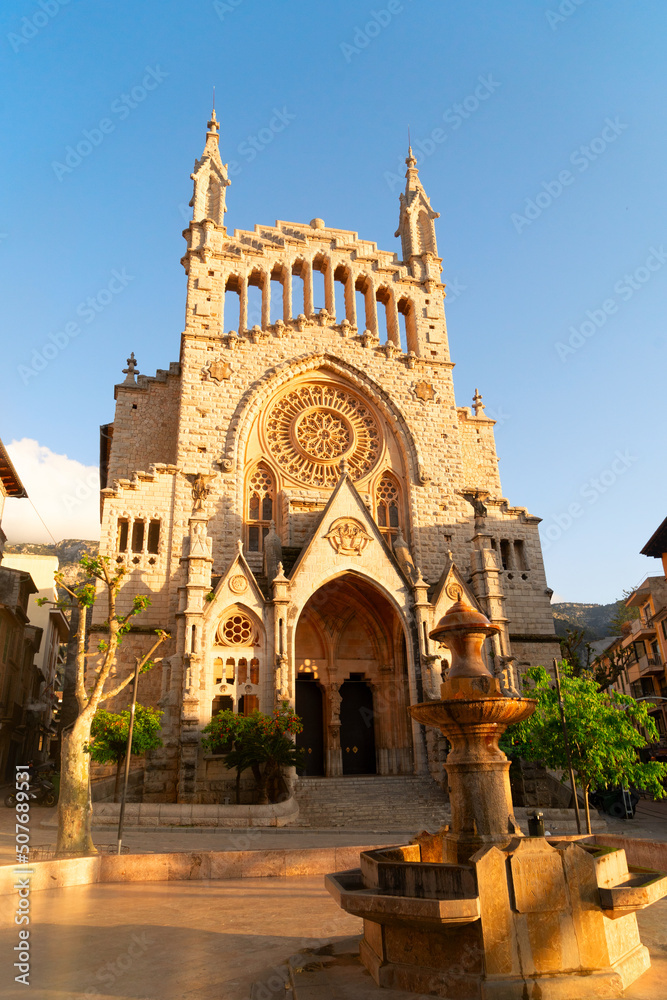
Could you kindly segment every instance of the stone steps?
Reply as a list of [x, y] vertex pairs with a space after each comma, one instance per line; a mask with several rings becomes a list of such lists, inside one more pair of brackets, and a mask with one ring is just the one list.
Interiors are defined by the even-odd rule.
[[346, 776], [334, 778], [299, 778], [295, 790], [295, 796], [299, 804], [298, 826], [318, 828], [345, 827], [350, 829], [383, 830], [409, 830], [426, 827], [435, 830], [449, 819], [449, 805], [441, 788], [429, 776]]
[[[428, 776], [347, 776], [335, 778], [299, 778], [295, 790], [295, 797], [299, 805], [299, 816], [293, 826], [321, 829], [343, 827], [350, 829], [374, 831], [418, 831], [428, 828], [432, 833], [451, 820], [450, 804], [441, 788]], [[577, 833], [574, 810], [559, 808], [540, 809], [544, 816], [546, 830], [554, 835]], [[516, 818], [522, 830], [528, 832], [527, 818], [536, 810], [520, 807], [515, 809]], [[601, 832], [607, 829], [606, 821], [594, 811], [591, 818], [593, 832]]]

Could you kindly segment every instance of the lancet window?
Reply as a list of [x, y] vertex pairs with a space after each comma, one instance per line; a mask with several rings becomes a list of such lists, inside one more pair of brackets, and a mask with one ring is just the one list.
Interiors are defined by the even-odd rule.
[[268, 466], [264, 463], [259, 463], [251, 475], [247, 486], [246, 517], [247, 542], [248, 552], [261, 552], [263, 547], [263, 541], [268, 533], [271, 521], [275, 519], [275, 480]]
[[397, 535], [401, 522], [400, 510], [401, 506], [400, 486], [394, 476], [389, 473], [385, 473], [378, 483], [376, 490], [376, 521], [383, 535], [390, 541], [393, 536]]

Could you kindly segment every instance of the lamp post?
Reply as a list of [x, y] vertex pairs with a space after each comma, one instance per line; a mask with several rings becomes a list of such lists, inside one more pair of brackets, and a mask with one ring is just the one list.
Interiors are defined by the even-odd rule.
[[121, 854], [122, 837], [126, 799], [129, 777], [131, 752], [138, 686], [138, 679], [141, 668], [147, 663], [155, 650], [165, 639], [170, 638], [170, 634], [158, 629], [158, 638], [149, 651], [142, 659], [136, 658], [133, 685], [133, 689], [128, 730], [128, 736], [125, 760], [124, 780], [121, 798], [117, 839], [117, 855]]

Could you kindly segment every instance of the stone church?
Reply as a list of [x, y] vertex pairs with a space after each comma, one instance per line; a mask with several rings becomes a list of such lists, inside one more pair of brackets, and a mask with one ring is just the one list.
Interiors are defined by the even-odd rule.
[[[228, 174], [219, 152], [219, 123], [212, 113], [202, 157], [194, 163], [192, 212], [183, 264], [188, 277], [186, 319], [178, 361], [153, 376], [140, 375], [133, 354], [115, 391], [115, 419], [102, 429], [102, 553], [127, 570], [120, 609], [137, 593], [149, 593], [152, 603], [119, 649], [124, 669], [151, 646], [157, 626], [171, 632], [161, 663], [140, 679], [139, 701], [162, 707], [164, 748], [150, 756], [144, 780], [144, 801], [214, 802], [211, 763], [199, 745], [199, 732], [219, 709], [269, 712], [286, 699], [303, 719], [307, 775], [425, 775], [436, 770], [436, 749], [405, 709], [411, 703], [437, 697], [448, 654], [428, 634], [460, 592], [502, 629], [485, 653], [494, 672], [510, 690], [524, 665], [548, 662], [558, 651], [535, 516], [502, 497], [493, 427], [476, 389], [472, 408], [456, 406], [443, 300], [445, 295], [432, 208], [410, 149], [398, 223], [400, 254], [315, 218], [309, 223], [278, 222], [229, 233], [225, 226]], [[99, 606], [95, 628], [101, 629], [106, 610]]]

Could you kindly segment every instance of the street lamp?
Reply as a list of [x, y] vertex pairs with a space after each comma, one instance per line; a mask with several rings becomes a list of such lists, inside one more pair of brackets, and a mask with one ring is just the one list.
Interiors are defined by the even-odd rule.
[[157, 630], [158, 638], [147, 654], [142, 659], [135, 657], [135, 668], [133, 682], [133, 690], [131, 703], [125, 763], [124, 780], [121, 798], [117, 839], [117, 855], [121, 854], [122, 839], [127, 791], [129, 779], [131, 752], [138, 686], [138, 680], [141, 669], [150, 659], [153, 653], [164, 640], [171, 637], [169, 633], [162, 630]]

